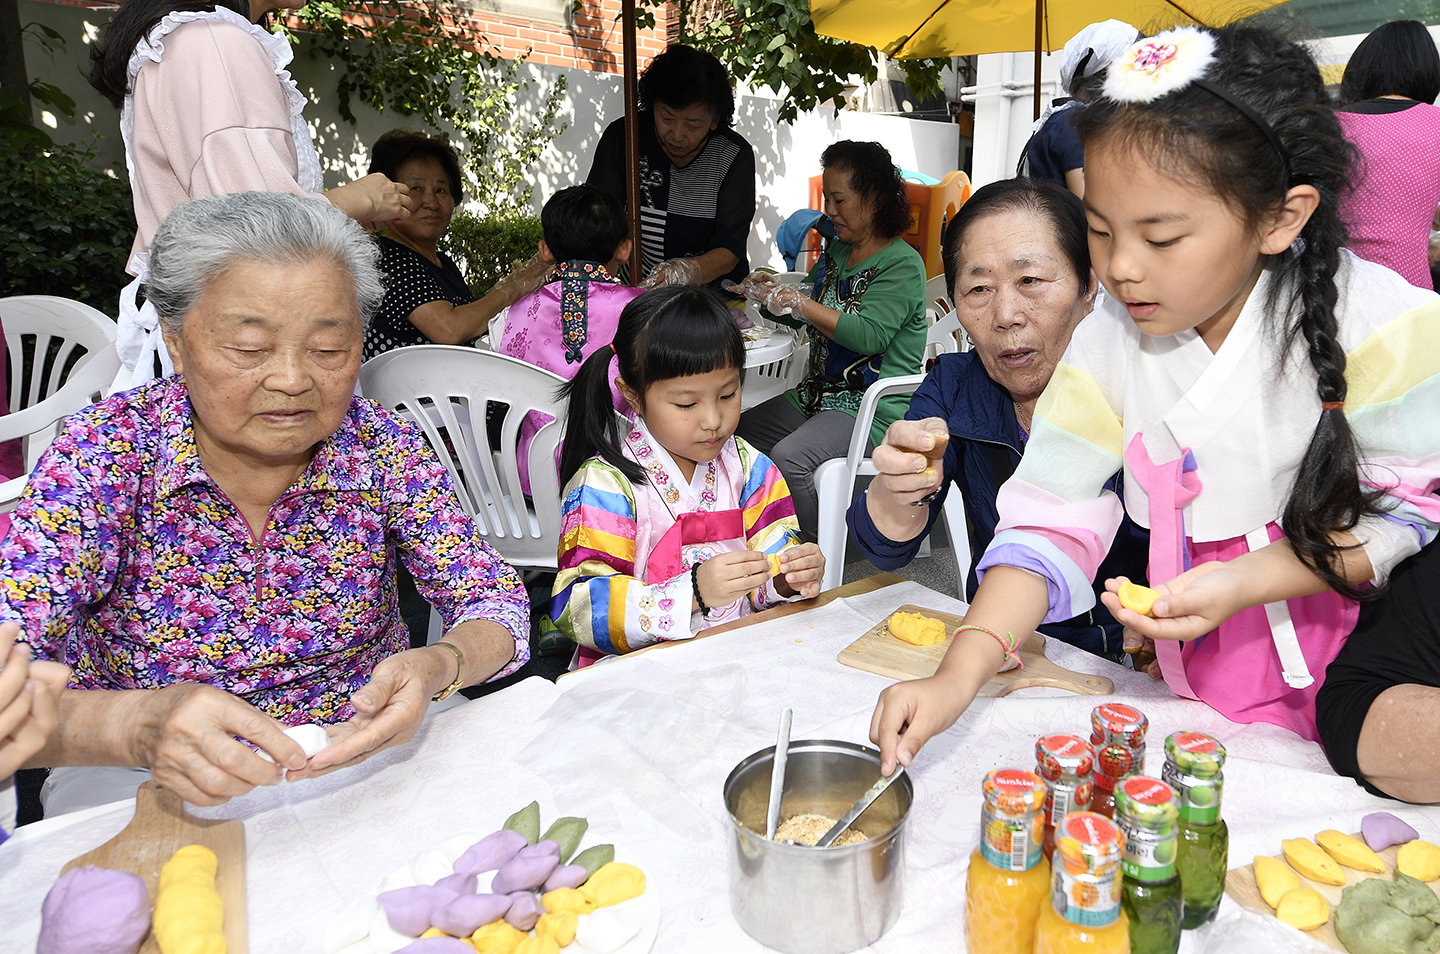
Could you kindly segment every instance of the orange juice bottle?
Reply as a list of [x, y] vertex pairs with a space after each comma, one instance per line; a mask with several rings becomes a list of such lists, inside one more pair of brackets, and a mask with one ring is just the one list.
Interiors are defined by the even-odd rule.
[[1068, 814], [1057, 831], [1051, 884], [1050, 903], [1042, 906], [1036, 928], [1035, 954], [1130, 954], [1128, 921], [1121, 908], [1122, 888], [1121, 860], [1125, 839], [1124, 833], [1111, 821], [1098, 813], [1084, 811]]
[[1042, 855], [1043, 822], [1041, 811], [1046, 792], [1043, 781], [1033, 773], [1013, 768], [990, 771], [983, 783], [984, 798], [979, 845], [972, 854], [967, 877], [965, 920], [966, 947], [969, 954], [1033, 954], [1036, 922], [1049, 890], [1051, 868]]

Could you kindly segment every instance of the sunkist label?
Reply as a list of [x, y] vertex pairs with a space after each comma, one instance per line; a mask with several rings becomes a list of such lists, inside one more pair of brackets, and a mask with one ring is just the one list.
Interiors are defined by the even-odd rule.
[[[1176, 829], [1172, 818], [1158, 830], [1152, 825], [1147, 826], [1117, 812], [1116, 822], [1126, 836], [1122, 861], [1123, 874], [1135, 880], [1150, 883], [1165, 882], [1175, 875], [1176, 868]], [[1168, 784], [1152, 779], [1138, 777], [1127, 780], [1123, 785], [1124, 794], [1138, 807], [1151, 806], [1158, 808], [1175, 799], [1174, 792]]]
[[980, 849], [982, 858], [997, 868], [1012, 871], [1026, 871], [1038, 865], [1042, 854], [1043, 822], [1039, 809], [1043, 786], [1036, 774], [1021, 770], [1005, 769], [990, 773], [985, 782], [986, 800], [982, 811]]
[[1088, 812], [1069, 815], [1058, 829], [1052, 877], [1052, 904], [1057, 912], [1068, 921], [1081, 926], [1102, 927], [1113, 923], [1119, 916], [1122, 884], [1120, 862], [1125, 836], [1117, 826], [1102, 816]]

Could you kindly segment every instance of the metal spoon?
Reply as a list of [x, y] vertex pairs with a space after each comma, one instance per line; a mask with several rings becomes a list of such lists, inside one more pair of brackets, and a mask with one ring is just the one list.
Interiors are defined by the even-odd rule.
[[889, 777], [882, 777], [856, 801], [834, 825], [815, 844], [815, 848], [829, 848], [844, 833], [863, 812], [867, 809], [897, 780], [905, 773], [904, 767], [897, 765], [894, 772]]
[[788, 707], [781, 712], [777, 741], [772, 762], [772, 775], [766, 823], [766, 838], [773, 841], [779, 821], [785, 773], [793, 715], [793, 710]]

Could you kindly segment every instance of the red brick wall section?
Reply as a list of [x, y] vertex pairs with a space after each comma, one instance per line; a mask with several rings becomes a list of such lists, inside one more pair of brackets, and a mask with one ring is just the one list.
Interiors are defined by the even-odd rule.
[[[476, 37], [477, 45], [482, 44], [481, 36], [488, 37], [490, 44], [504, 57], [513, 58], [530, 50], [530, 61], [546, 65], [619, 74], [623, 72], [622, 30], [617, 18], [621, 7], [621, 0], [582, 0], [582, 6], [570, 25], [550, 22], [519, 19], [486, 12], [465, 12], [460, 17], [464, 27]], [[637, 32], [637, 54], [642, 68], [667, 45], [667, 30], [675, 14], [669, 5], [656, 10], [656, 27]], [[81, 0], [47, 0], [62, 5], [98, 9], [113, 8], [115, 4]]]

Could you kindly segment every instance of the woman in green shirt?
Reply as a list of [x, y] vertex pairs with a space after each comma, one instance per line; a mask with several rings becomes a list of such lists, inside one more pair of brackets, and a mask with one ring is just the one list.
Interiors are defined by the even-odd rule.
[[[909, 228], [911, 214], [905, 187], [887, 150], [878, 143], [843, 141], [830, 145], [822, 155], [824, 208], [838, 236], [808, 274], [806, 286], [774, 285], [764, 274], [753, 274], [741, 287], [745, 294], [774, 313], [795, 315], [807, 324], [811, 350], [806, 375], [797, 387], [742, 414], [737, 434], [773, 460], [787, 480], [805, 541], [816, 540], [818, 503], [813, 474], [822, 461], [846, 455], [864, 390], [878, 378], [920, 373], [927, 332], [924, 305], [926, 274], [922, 257], [899, 236]], [[871, 428], [871, 447], [881, 442], [890, 423], [904, 416], [909, 397], [901, 395], [881, 400]]]

